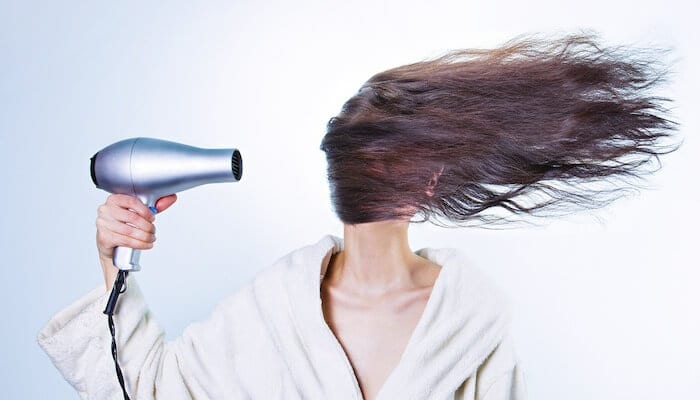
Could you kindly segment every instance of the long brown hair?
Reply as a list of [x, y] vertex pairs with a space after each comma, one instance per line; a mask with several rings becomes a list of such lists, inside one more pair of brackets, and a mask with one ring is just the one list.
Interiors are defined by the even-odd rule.
[[470, 49], [454, 51], [438, 58], [390, 69], [372, 76], [343, 107], [339, 115], [330, 120], [320, 148], [326, 153], [333, 206], [341, 221], [350, 224], [421, 216], [421, 220], [443, 225], [491, 224], [512, 221], [512, 216], [546, 215], [602, 206], [626, 193], [661, 155], [679, 148], [672, 140], [676, 124], [666, 116], [668, 99], [651, 93], [669, 74], [660, 61], [662, 50], [600, 46], [594, 34], [584, 33], [551, 39], [523, 35], [491, 50]]

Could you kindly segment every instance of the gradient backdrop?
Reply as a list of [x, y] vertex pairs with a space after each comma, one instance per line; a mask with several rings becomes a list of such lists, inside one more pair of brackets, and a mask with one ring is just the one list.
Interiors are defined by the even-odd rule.
[[691, 399], [700, 394], [700, 341], [698, 243], [698, 88], [697, 6], [691, 1], [406, 1], [130, 1], [0, 1], [0, 224], [1, 283], [0, 382], [4, 399], [72, 399], [77, 397], [35, 342], [36, 333], [54, 313], [102, 282], [94, 241], [96, 208], [107, 196], [92, 185], [88, 171], [90, 155], [110, 143], [132, 136], [152, 136], [204, 147], [238, 147], [244, 156], [244, 177], [239, 184], [205, 186], [182, 194], [178, 203], [158, 218], [158, 246], [143, 256], [139, 280], [155, 316], [173, 339], [189, 322], [205, 318], [216, 303], [288, 251], [316, 241], [327, 232], [342, 236], [342, 226], [331, 211], [320, 143], [326, 122], [367, 78], [376, 72], [461, 47], [491, 47], [524, 32], [572, 32], [584, 27], [598, 30], [607, 43], [672, 46], [677, 60], [673, 84], [664, 92], [677, 100], [674, 111], [686, 140], [683, 149], [663, 159], [663, 169], [649, 181], [649, 189], [595, 213], [554, 221], [543, 227], [503, 231], [476, 229], [442, 229], [426, 225], [411, 227], [412, 247], [456, 247], [469, 254], [509, 294], [514, 316], [513, 331], [532, 399]]

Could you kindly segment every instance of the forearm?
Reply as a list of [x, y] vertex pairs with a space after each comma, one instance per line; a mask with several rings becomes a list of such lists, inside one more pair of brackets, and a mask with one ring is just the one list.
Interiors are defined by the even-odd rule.
[[111, 291], [112, 287], [113, 286], [119, 270], [113, 263], [111, 258], [107, 258], [100, 256], [100, 263], [102, 267], [103, 274], [105, 286], [107, 292]]

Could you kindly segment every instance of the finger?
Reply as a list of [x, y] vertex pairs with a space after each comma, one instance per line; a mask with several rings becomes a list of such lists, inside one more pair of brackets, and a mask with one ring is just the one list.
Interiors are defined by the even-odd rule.
[[155, 219], [150, 209], [139, 200], [135, 197], [121, 194], [113, 194], [108, 197], [106, 204], [116, 205], [121, 208], [128, 209], [132, 210], [147, 220], [152, 221]]
[[170, 194], [172, 195], [164, 196], [157, 200], [156, 204], [156, 208], [159, 213], [164, 211], [170, 207], [171, 205], [175, 203], [177, 199], [177, 195], [175, 194]]
[[116, 206], [106, 206], [100, 209], [100, 213], [99, 217], [108, 221], [115, 221], [119, 223], [128, 224], [143, 231], [150, 233], [155, 233], [155, 226], [151, 221], [144, 219], [142, 216], [131, 210], [127, 210]]
[[97, 235], [96, 236], [98, 248], [101, 254], [105, 254], [105, 256], [111, 256], [115, 247], [120, 246], [138, 249], [149, 249], [153, 247], [153, 242], [142, 241], [110, 230], [106, 228], [101, 228], [98, 223]]
[[115, 232], [111, 232], [109, 240], [117, 246], [143, 250], [151, 249], [153, 246], [153, 242], [146, 242], [127, 236]]
[[156, 238], [154, 233], [145, 231], [130, 225], [113, 220], [100, 220], [97, 225], [99, 229], [115, 233], [135, 239], [143, 242], [150, 243], [154, 242]]

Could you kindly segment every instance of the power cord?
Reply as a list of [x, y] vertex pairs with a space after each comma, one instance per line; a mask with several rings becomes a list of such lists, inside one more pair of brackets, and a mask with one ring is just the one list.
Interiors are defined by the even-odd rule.
[[113, 315], [119, 295], [123, 293], [127, 290], [126, 281], [129, 272], [121, 269], [118, 273], [105, 309], [103, 313], [107, 315], [108, 319], [108, 325], [112, 340], [111, 348], [112, 356], [114, 360], [117, 378], [121, 387], [123, 394], [125, 400], [131, 400], [126, 390], [122, 372], [118, 362], [118, 355], [115, 334], [115, 328], [113, 319]]

